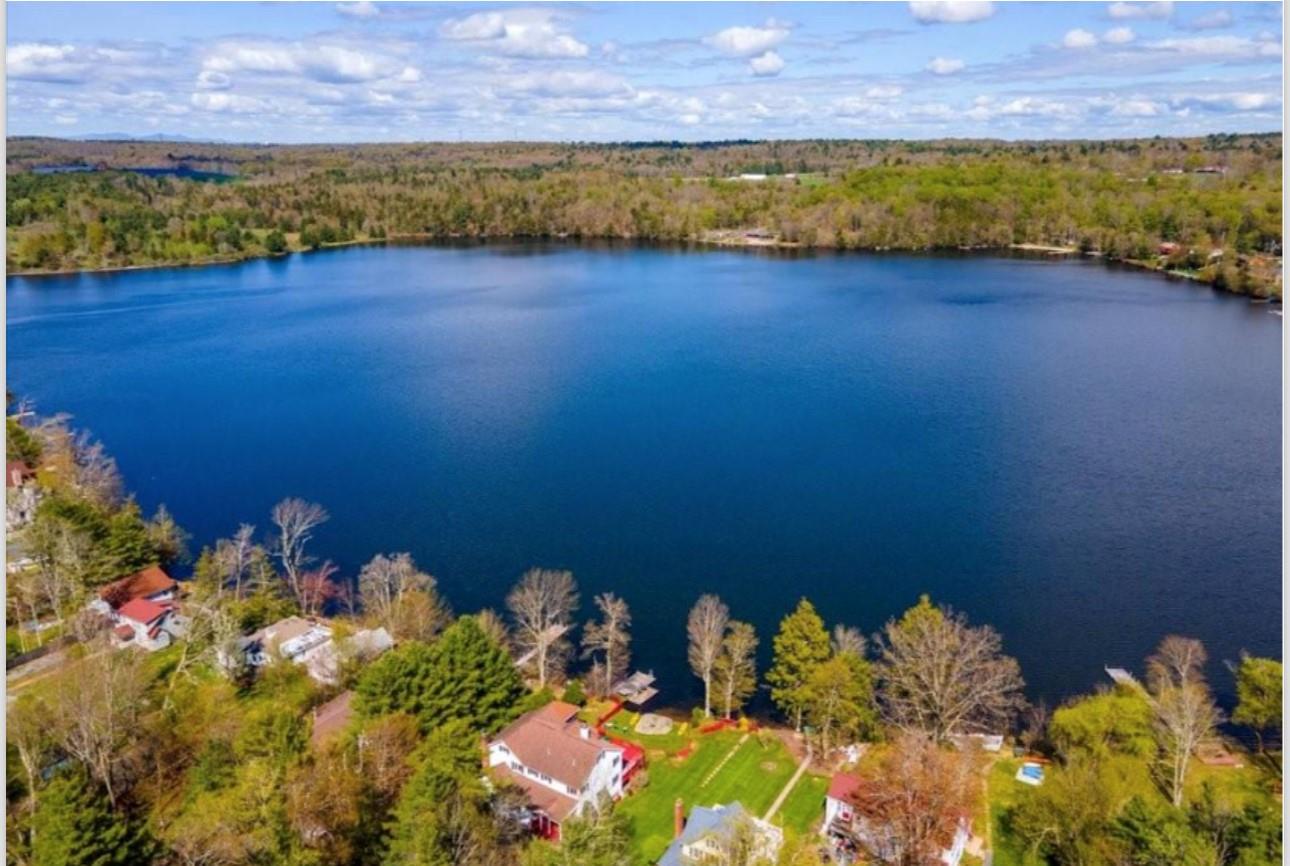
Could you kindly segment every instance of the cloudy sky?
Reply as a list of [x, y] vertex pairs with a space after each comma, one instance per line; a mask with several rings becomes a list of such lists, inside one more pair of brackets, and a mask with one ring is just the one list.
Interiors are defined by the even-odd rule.
[[337, 3], [8, 3], [7, 58], [8, 133], [71, 136], [111, 132], [176, 134], [226, 140], [301, 142], [314, 141], [533, 139], [573, 140], [985, 136], [1010, 138], [1139, 136], [1275, 130], [1281, 126], [1281, 12], [1276, 3], [1046, 3], [928, 2], [853, 4], [412, 4], [360, 1]]

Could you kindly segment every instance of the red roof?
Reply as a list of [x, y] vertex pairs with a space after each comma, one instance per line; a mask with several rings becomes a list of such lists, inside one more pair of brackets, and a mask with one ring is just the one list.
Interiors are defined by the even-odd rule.
[[116, 609], [120, 609], [127, 603], [136, 599], [144, 599], [150, 596], [174, 590], [178, 584], [158, 566], [152, 565], [103, 587], [99, 591], [100, 598]]
[[34, 476], [34, 472], [28, 464], [22, 461], [7, 461], [6, 466], [6, 487], [15, 487], [19, 486], [28, 479]]
[[831, 778], [827, 796], [832, 799], [846, 802], [850, 800], [862, 784], [861, 779], [855, 775], [840, 772], [834, 774]]
[[169, 612], [170, 607], [158, 603], [144, 598], [136, 598], [119, 607], [118, 614], [121, 618], [128, 619], [143, 624], [152, 624]]

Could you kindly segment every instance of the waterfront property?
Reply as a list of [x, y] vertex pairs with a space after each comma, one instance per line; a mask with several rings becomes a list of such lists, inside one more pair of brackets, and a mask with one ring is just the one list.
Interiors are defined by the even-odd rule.
[[104, 586], [98, 591], [98, 597], [90, 602], [89, 608], [111, 618], [125, 605], [132, 601], [141, 600], [157, 603], [174, 601], [178, 593], [178, 583], [172, 578], [158, 565], [152, 565]]
[[244, 667], [254, 670], [280, 659], [302, 665], [314, 681], [326, 685], [333, 685], [339, 682], [345, 663], [351, 660], [358, 662], [371, 660], [393, 647], [393, 639], [384, 628], [364, 629], [338, 640], [331, 625], [324, 620], [308, 617], [290, 616], [236, 640], [234, 647], [218, 649], [218, 662], [225, 671], [232, 671]]
[[535, 834], [558, 841], [562, 823], [605, 796], [615, 800], [623, 795], [628, 775], [625, 747], [612, 742], [588, 724], [577, 719], [578, 708], [572, 704], [554, 702], [519, 718], [491, 740], [488, 746], [488, 764], [496, 780], [513, 784], [527, 795], [530, 805], [529, 826]]
[[160, 602], [140, 597], [127, 602], [115, 611], [115, 625], [112, 631], [113, 643], [119, 646], [135, 646], [151, 652], [169, 646], [173, 638], [181, 631], [174, 603], [164, 601]]

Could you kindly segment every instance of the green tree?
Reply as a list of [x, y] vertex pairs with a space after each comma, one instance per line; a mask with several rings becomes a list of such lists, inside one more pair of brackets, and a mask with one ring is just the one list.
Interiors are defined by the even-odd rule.
[[1264, 753], [1264, 735], [1271, 731], [1279, 733], [1282, 727], [1282, 682], [1283, 666], [1281, 662], [1272, 659], [1255, 657], [1246, 655], [1237, 670], [1237, 706], [1232, 716], [1232, 721], [1251, 728], [1257, 736], [1259, 753]]
[[771, 687], [772, 699], [781, 712], [793, 720], [796, 729], [800, 731], [807, 704], [806, 685], [817, 668], [829, 659], [830, 653], [829, 635], [822, 620], [811, 603], [803, 597], [792, 614], [782, 619], [779, 631], [773, 641], [774, 661], [765, 678]]
[[364, 671], [356, 686], [355, 710], [368, 717], [402, 711], [416, 717], [425, 732], [451, 720], [465, 720], [477, 731], [493, 731], [512, 718], [524, 691], [520, 676], [506, 651], [482, 629], [474, 616], [462, 616], [430, 646], [413, 641], [388, 653]]
[[1118, 686], [1115, 690], [1078, 699], [1056, 710], [1049, 724], [1049, 736], [1063, 755], [1070, 757], [1078, 753], [1093, 757], [1104, 757], [1113, 753], [1148, 758], [1155, 753], [1155, 741], [1152, 730], [1153, 710], [1145, 694], [1137, 688]]
[[626, 817], [616, 812], [608, 798], [585, 810], [580, 816], [567, 820], [561, 827], [561, 837], [558, 845], [533, 843], [524, 862], [526, 866], [628, 866], [632, 865], [630, 827]]
[[832, 748], [859, 737], [870, 735], [877, 728], [877, 718], [873, 700], [872, 676], [868, 662], [852, 653], [837, 654], [814, 669], [807, 680], [802, 696], [805, 706], [805, 717], [819, 738], [822, 755], [827, 756]]
[[268, 233], [265, 239], [265, 250], [271, 254], [279, 254], [287, 251], [287, 242], [284, 234], [279, 229], [274, 229]]
[[477, 735], [465, 721], [453, 720], [434, 730], [414, 757], [418, 767], [405, 786], [397, 804], [384, 863], [390, 866], [464, 866], [487, 861], [488, 853], [496, 849], [488, 808], [488, 793], [479, 777], [480, 755]]
[[112, 811], [105, 796], [80, 768], [57, 775], [42, 792], [31, 822], [31, 863], [35, 866], [131, 866], [149, 861], [152, 844], [133, 821]]
[[42, 448], [40, 440], [13, 418], [6, 418], [6, 436], [7, 460], [24, 462], [30, 466], [36, 466], [41, 458]]

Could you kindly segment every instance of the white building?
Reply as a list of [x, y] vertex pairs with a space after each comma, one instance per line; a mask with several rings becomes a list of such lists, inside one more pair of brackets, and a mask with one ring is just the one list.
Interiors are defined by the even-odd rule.
[[251, 668], [260, 668], [277, 659], [303, 665], [311, 678], [323, 684], [335, 685], [339, 680], [343, 665], [347, 659], [365, 660], [376, 657], [393, 646], [393, 639], [384, 628], [361, 630], [344, 639], [336, 640], [332, 627], [324, 621], [294, 616], [276, 622], [236, 641], [233, 648], [218, 651], [219, 664], [226, 670], [234, 670], [243, 664]]
[[577, 720], [578, 707], [562, 702], [554, 702], [517, 719], [488, 744], [488, 764], [496, 778], [514, 783], [527, 793], [530, 803], [531, 830], [549, 839], [559, 839], [559, 824], [605, 796], [616, 799], [622, 795], [627, 781], [643, 761], [643, 752], [639, 748], [613, 743], [588, 725]]

